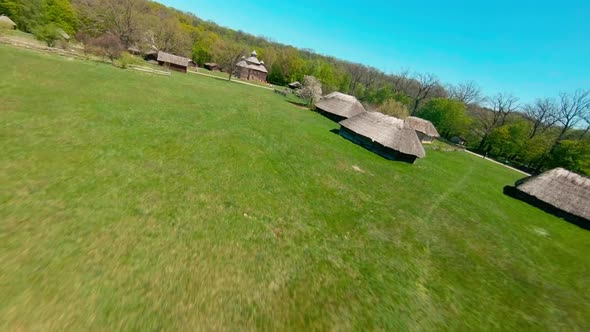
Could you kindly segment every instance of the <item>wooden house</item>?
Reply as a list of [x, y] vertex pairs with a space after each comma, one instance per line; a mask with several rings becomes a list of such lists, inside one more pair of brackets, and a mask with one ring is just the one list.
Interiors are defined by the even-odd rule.
[[418, 158], [423, 158], [425, 155], [425, 151], [415, 131], [411, 128], [402, 120], [376, 112], [363, 112], [355, 116], [340, 122], [340, 135], [353, 142], [388, 159], [401, 161], [412, 163]]
[[166, 67], [179, 72], [187, 73], [190, 59], [163, 52], [158, 52], [157, 60], [159, 65]]
[[252, 52], [249, 58], [243, 57], [236, 65], [236, 72], [233, 74], [238, 78], [246, 80], [254, 80], [264, 82], [266, 82], [268, 71], [265, 66], [264, 62], [259, 60], [256, 51], [252, 51]]
[[419, 138], [422, 143], [427, 144], [433, 143], [435, 139], [440, 137], [439, 133], [433, 124], [429, 121], [421, 118], [411, 116], [405, 119], [405, 120], [409, 125], [412, 128], [417, 132]]
[[525, 178], [517, 181], [514, 187], [508, 186], [504, 188], [504, 193], [512, 197], [519, 199], [543, 210], [573, 223], [583, 228], [590, 230], [590, 179], [562, 168], [556, 168], [539, 175]]
[[338, 122], [355, 116], [367, 111], [360, 102], [355, 97], [338, 92], [333, 92], [321, 98], [315, 105], [319, 112], [325, 116], [336, 122]]
[[217, 63], [204, 63], [204, 68], [211, 71], [218, 71], [216, 72], [222, 71]]

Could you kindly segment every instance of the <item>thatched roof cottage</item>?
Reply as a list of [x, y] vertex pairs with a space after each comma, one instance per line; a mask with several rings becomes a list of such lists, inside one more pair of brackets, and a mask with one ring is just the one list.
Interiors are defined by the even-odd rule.
[[513, 197], [517, 198], [578, 225], [583, 228], [590, 229], [590, 179], [562, 168], [557, 168], [535, 176], [527, 177], [516, 182], [515, 187], [505, 187], [504, 192]]
[[384, 157], [391, 160], [397, 160], [412, 163], [418, 158], [425, 157], [425, 151], [415, 131], [411, 128], [402, 120], [376, 112], [361, 112], [360, 114], [340, 122], [340, 135], [359, 145]]
[[334, 121], [338, 122], [366, 112], [366, 110], [360, 102], [353, 96], [337, 92], [333, 92], [321, 98], [320, 101], [315, 104], [316, 108], [320, 111], [320, 113]]
[[219, 65], [216, 63], [204, 63], [204, 68], [211, 71], [221, 71]]
[[429, 121], [421, 118], [411, 116], [405, 119], [408, 124], [417, 132], [419, 138], [422, 143], [429, 144], [433, 142], [435, 138], [441, 137], [433, 124]]
[[10, 28], [11, 29], [16, 29], [17, 25], [17, 24], [8, 17], [4, 15], [0, 15], [0, 26], [6, 26]]
[[236, 71], [235, 75], [241, 79], [248, 80], [255, 80], [263, 82], [266, 82], [268, 71], [265, 66], [264, 61], [260, 61], [256, 51], [252, 51], [250, 57], [242, 57], [241, 61], [236, 64]]
[[57, 30], [58, 35], [64, 40], [69, 42], [71, 38], [69, 34], [64, 31], [63, 29], [59, 28]]
[[185, 73], [189, 70], [188, 69], [190, 59], [178, 56], [160, 51], [158, 53], [157, 60], [159, 65], [167, 67], [173, 70]]

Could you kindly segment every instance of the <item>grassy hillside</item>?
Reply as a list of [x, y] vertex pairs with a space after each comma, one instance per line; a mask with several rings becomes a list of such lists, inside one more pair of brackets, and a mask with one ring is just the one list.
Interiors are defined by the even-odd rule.
[[293, 330], [316, 329], [373, 329], [422, 330], [515, 329], [582, 330], [590, 328], [590, 233], [502, 194], [502, 188], [522, 175], [461, 152], [427, 151], [427, 157], [413, 165], [387, 161], [330, 132], [338, 126], [317, 114], [293, 106], [271, 91], [195, 75], [153, 76], [96, 63], [65, 59], [0, 46], [0, 287], [0, 330], [123, 330], [254, 329]]

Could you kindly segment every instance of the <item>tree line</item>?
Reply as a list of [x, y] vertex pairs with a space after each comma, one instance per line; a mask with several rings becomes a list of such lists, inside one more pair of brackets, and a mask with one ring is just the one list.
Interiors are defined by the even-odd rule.
[[467, 82], [454, 85], [444, 84], [435, 74], [404, 71], [389, 75], [373, 67], [319, 54], [310, 49], [300, 49], [275, 42], [267, 38], [229, 29], [199, 18], [191, 13], [182, 12], [155, 2], [144, 0], [0, 0], [0, 13], [11, 17], [20, 29], [31, 33], [48, 42], [58, 38], [52, 31], [59, 28], [76, 38], [80, 43], [101, 48], [112, 58], [120, 56], [122, 50], [131, 48], [143, 51], [158, 50], [192, 58], [200, 66], [208, 62], [218, 62], [230, 72], [237, 55], [254, 48], [269, 69], [268, 80], [271, 84], [283, 85], [312, 76], [318, 79], [324, 93], [338, 91], [354, 95], [370, 109], [400, 117], [415, 115], [431, 120], [445, 139], [465, 140], [468, 148], [536, 173], [558, 165], [585, 174], [590, 174], [590, 91], [582, 90], [561, 93], [557, 98], [542, 97], [531, 103], [523, 104], [512, 94], [502, 93], [485, 97], [475, 82]]

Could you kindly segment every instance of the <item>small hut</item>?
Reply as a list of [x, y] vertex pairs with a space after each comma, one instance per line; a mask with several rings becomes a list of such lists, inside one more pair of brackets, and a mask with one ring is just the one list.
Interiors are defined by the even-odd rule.
[[59, 28], [57, 30], [58, 35], [64, 40], [67, 42], [69, 42], [71, 38], [69, 34], [64, 31], [63, 29]]
[[360, 102], [353, 96], [337, 92], [333, 92], [321, 98], [320, 101], [315, 104], [316, 108], [320, 111], [320, 113], [334, 121], [337, 122], [350, 118], [365, 112], [367, 111]]
[[150, 50], [143, 54], [143, 56], [144, 60], [148, 61], [152, 61], [157, 62], [158, 56], [158, 52], [154, 50]]
[[508, 195], [524, 201], [545, 211], [555, 215], [586, 229], [590, 229], [590, 179], [562, 168], [556, 168], [539, 175], [525, 178], [517, 181], [514, 187], [508, 186], [504, 188], [504, 192]]
[[159, 65], [164, 66], [176, 71], [187, 73], [189, 63], [190, 59], [163, 52], [159, 51], [157, 59]]
[[433, 143], [434, 139], [440, 137], [439, 133], [433, 124], [429, 121], [421, 118], [411, 116], [405, 119], [408, 124], [412, 128], [416, 131], [421, 142], [425, 144], [429, 144]]
[[243, 57], [236, 65], [236, 71], [235, 76], [241, 79], [248, 80], [254, 80], [262, 82], [266, 82], [268, 71], [265, 66], [264, 61], [260, 61], [256, 51], [252, 51], [249, 58]]
[[216, 63], [204, 63], [204, 68], [211, 71], [221, 71], [219, 65]]
[[4, 15], [0, 15], [0, 26], [5, 26], [9, 28], [10, 29], [16, 30], [17, 26], [17, 24], [8, 17]]
[[402, 120], [376, 112], [361, 112], [360, 114], [340, 122], [340, 135], [355, 143], [388, 159], [408, 162], [412, 163], [418, 158], [423, 158], [425, 155], [425, 151], [415, 131], [411, 128]]
[[294, 89], [292, 90], [301, 89], [303, 86], [300, 82], [296, 81], [295, 82], [288, 84], [289, 88]]

